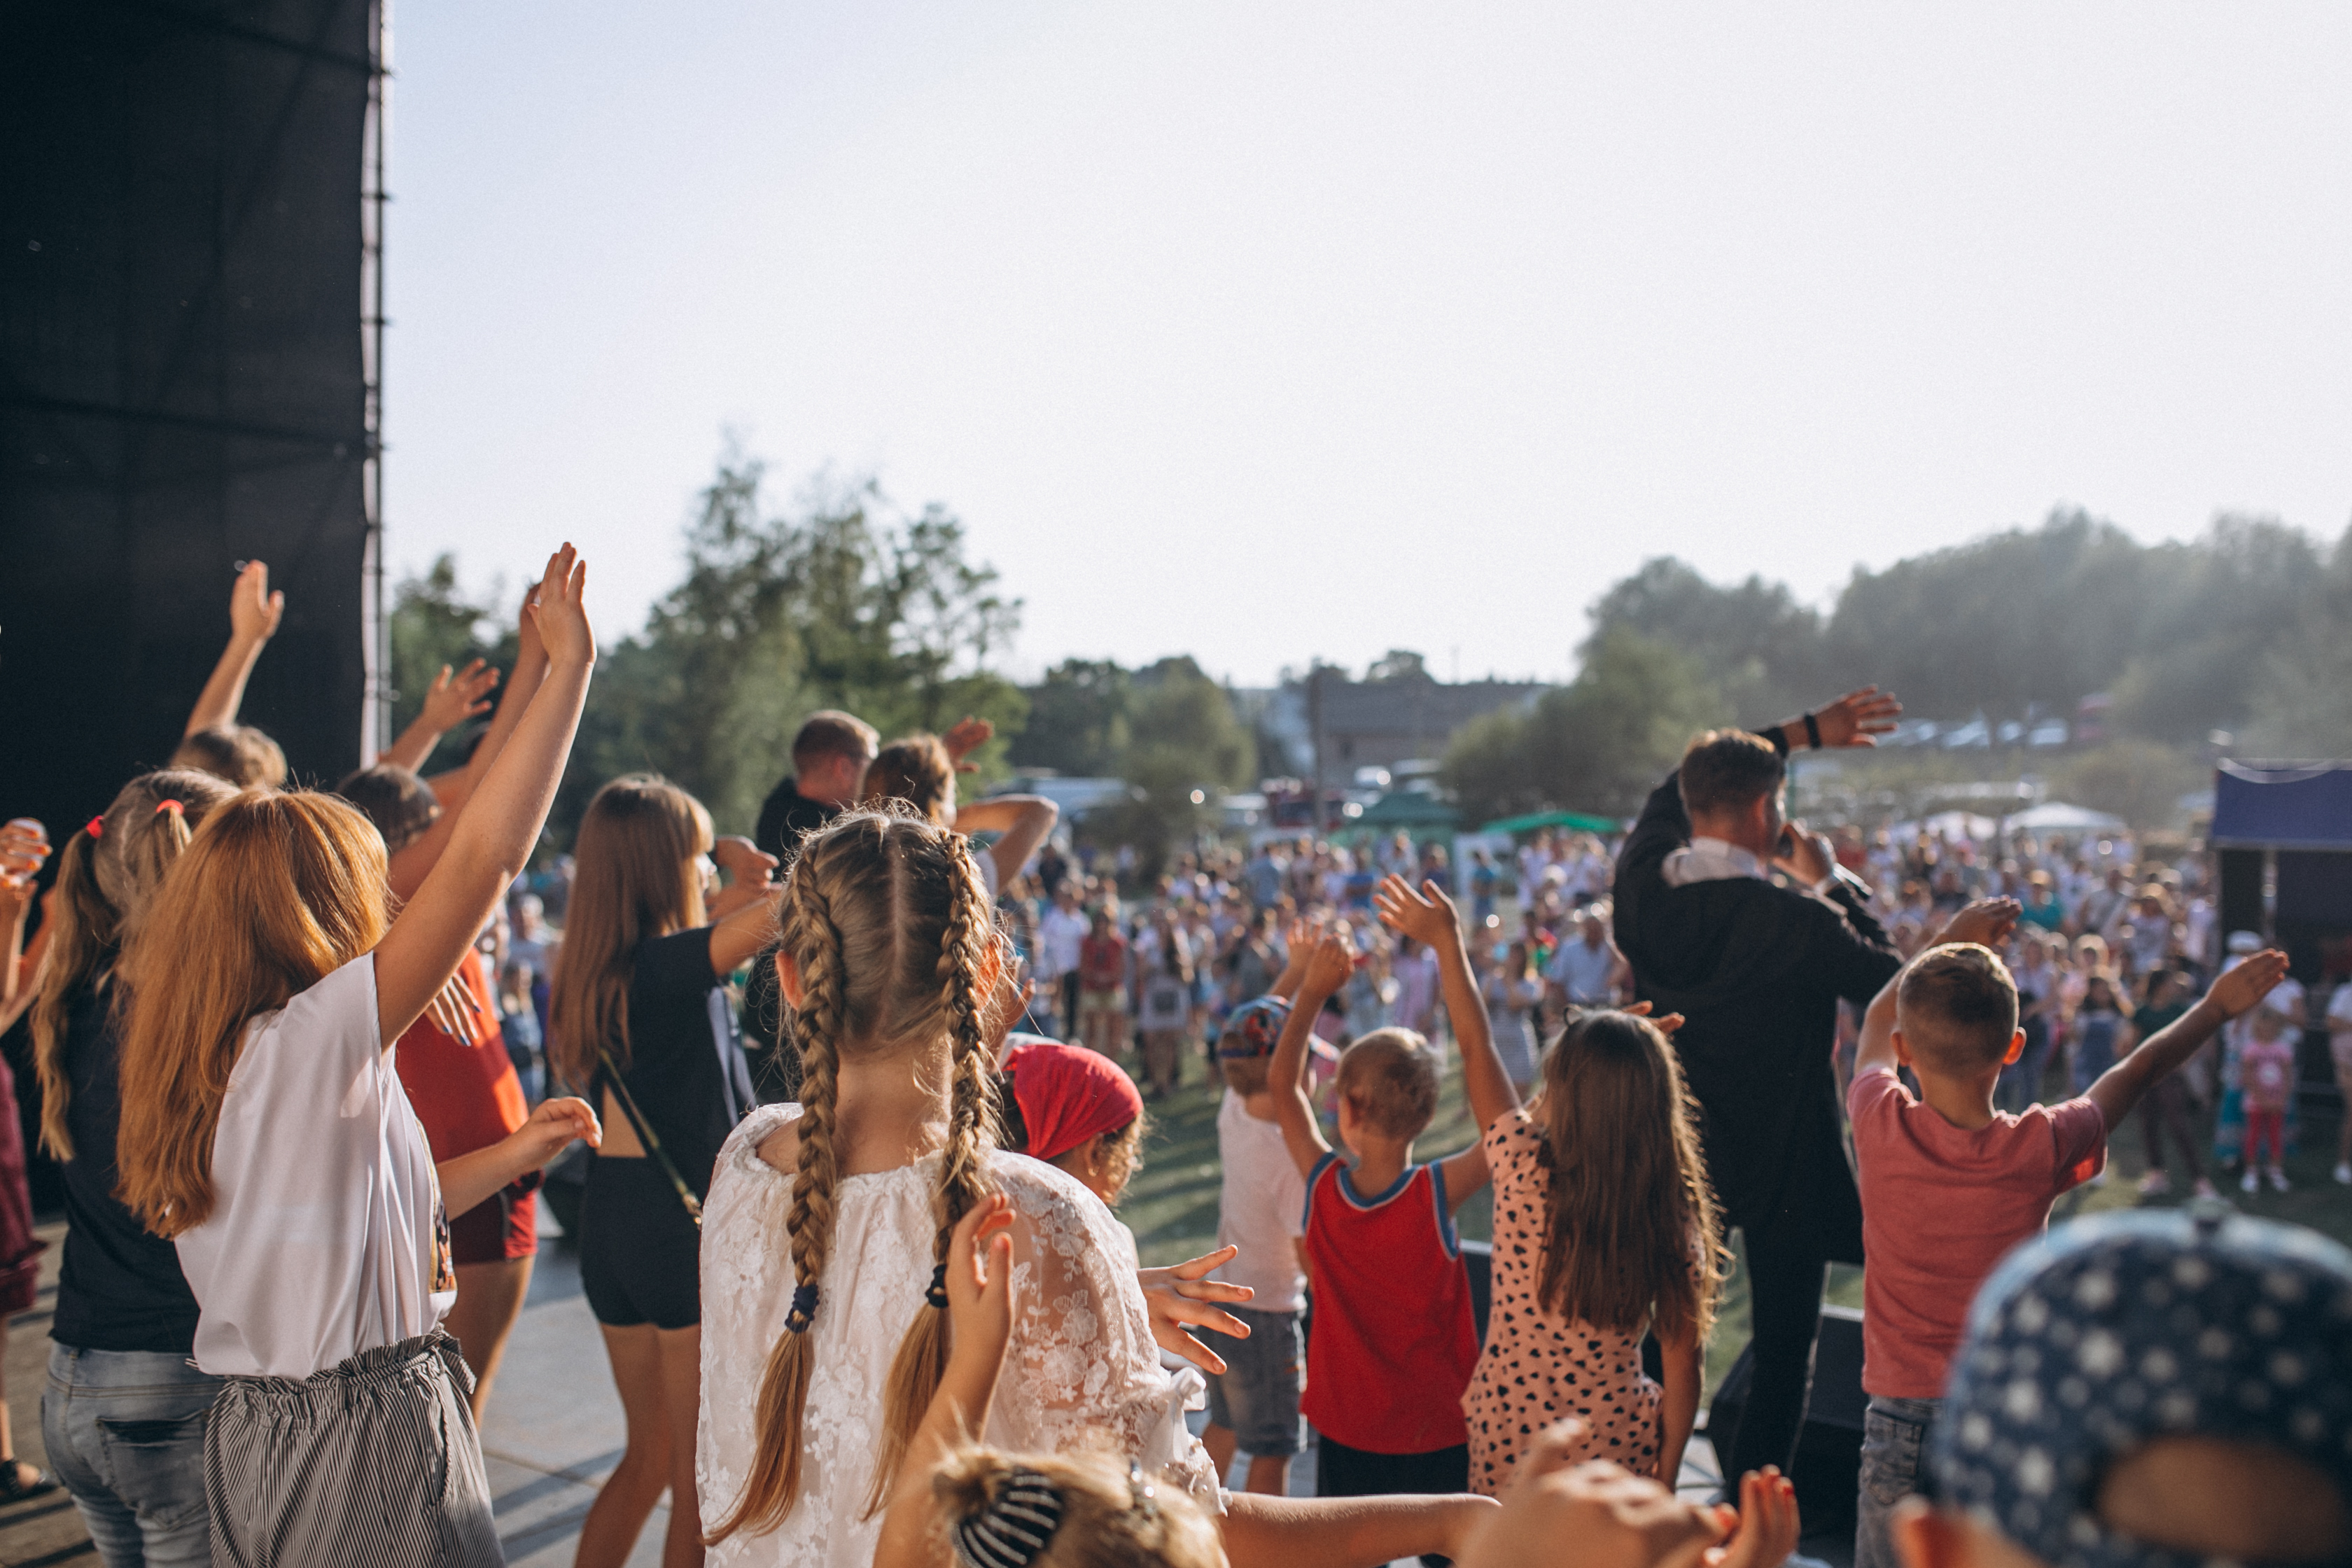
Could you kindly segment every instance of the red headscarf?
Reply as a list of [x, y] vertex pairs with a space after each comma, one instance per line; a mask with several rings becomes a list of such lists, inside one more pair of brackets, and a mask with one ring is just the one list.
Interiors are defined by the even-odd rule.
[[1014, 1093], [1028, 1136], [1027, 1154], [1049, 1162], [1094, 1138], [1125, 1126], [1142, 1113], [1143, 1100], [1129, 1076], [1115, 1063], [1094, 1050], [1051, 1041], [1016, 1044], [1006, 1055], [1003, 1067], [1013, 1076]]

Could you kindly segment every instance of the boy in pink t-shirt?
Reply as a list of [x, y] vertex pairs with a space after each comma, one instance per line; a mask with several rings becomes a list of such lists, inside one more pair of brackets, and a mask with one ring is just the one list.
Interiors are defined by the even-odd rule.
[[[2229, 1019], [2252, 1007], [2286, 972], [2284, 953], [2264, 952], [2223, 976], [2201, 1002], [2102, 1075], [2081, 1098], [2014, 1114], [1996, 1111], [1992, 1097], [2002, 1066], [2018, 1059], [2024, 1043], [2014, 982], [1991, 947], [1956, 942], [1916, 955], [1874, 1001], [1865, 1017], [1849, 1094], [1866, 1258], [1864, 1318], [1865, 1417], [1854, 1568], [1895, 1568], [1887, 1519], [1922, 1475], [1924, 1450], [1976, 1290], [2012, 1247], [2046, 1230], [2053, 1200], [2104, 1167], [2107, 1131], [2126, 1116], [2149, 1088], [2184, 1062]], [[1897, 1063], [1912, 1068], [1921, 1088], [1916, 1098], [1896, 1078]]]

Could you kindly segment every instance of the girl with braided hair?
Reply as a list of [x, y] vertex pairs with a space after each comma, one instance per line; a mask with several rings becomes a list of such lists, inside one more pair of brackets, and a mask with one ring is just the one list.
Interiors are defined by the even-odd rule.
[[[1311, 1543], [1332, 1521], [1265, 1513], [1289, 1500], [1223, 1500], [1208, 1458], [1182, 1425], [1195, 1375], [1161, 1370], [1146, 1291], [1107, 1207], [1060, 1169], [996, 1150], [995, 1037], [1016, 998], [979, 869], [965, 839], [913, 816], [862, 811], [842, 815], [805, 840], [785, 884], [776, 968], [806, 1070], [800, 1103], [763, 1107], [743, 1121], [722, 1149], [705, 1208], [699, 1498], [713, 1563], [866, 1566], [874, 1562], [883, 1512], [950, 1363], [950, 1244], [982, 1209], [1008, 1215], [1010, 1305], [993, 1400], [973, 1424], [992, 1447], [1039, 1455], [1103, 1448], [1213, 1511], [1230, 1501], [1223, 1539], [1237, 1563], [1326, 1562]], [[1394, 1511], [1414, 1531], [1394, 1552], [1444, 1550], [1484, 1502], [1460, 1498], [1411, 1500]], [[1228, 1334], [1246, 1331], [1224, 1313], [1209, 1313]]]

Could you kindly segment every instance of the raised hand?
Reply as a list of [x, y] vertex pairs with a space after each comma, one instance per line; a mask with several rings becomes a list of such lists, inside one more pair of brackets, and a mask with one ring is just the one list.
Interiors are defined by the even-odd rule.
[[1010, 1200], [1001, 1194], [990, 1194], [974, 1205], [959, 1223], [950, 1243], [946, 1279], [951, 1332], [951, 1356], [992, 1371], [1000, 1366], [1009, 1337], [1012, 1315], [1012, 1226], [1015, 1216]]
[[36, 819], [23, 817], [12, 819], [0, 828], [0, 884], [24, 886], [37, 875], [52, 850], [44, 825]]
[[1571, 1465], [1567, 1451], [1585, 1436], [1583, 1423], [1571, 1419], [1550, 1426], [1519, 1462], [1514, 1482], [1500, 1499], [1501, 1510], [1480, 1529], [1457, 1560], [1468, 1568], [1697, 1568], [1727, 1532], [1727, 1514], [1680, 1500], [1663, 1484], [1603, 1460]]
[[940, 736], [942, 745], [959, 773], [977, 773], [977, 765], [967, 762], [966, 757], [991, 739], [994, 733], [992, 723], [986, 720], [968, 715]]
[[488, 694], [501, 678], [499, 669], [478, 658], [453, 678], [451, 667], [444, 665], [425, 697], [421, 716], [435, 731], [445, 733], [490, 708]]
[[478, 1044], [481, 1037], [478, 1028], [478, 1012], [471, 994], [459, 978], [453, 974], [442, 986], [426, 1007], [427, 1017], [446, 1035], [468, 1047]]
[[[1813, 715], [1822, 748], [1875, 747], [1878, 736], [1894, 731], [1903, 706], [1892, 693], [1884, 693], [1874, 685], [1853, 691], [1815, 710]], [[1790, 739], [1801, 742], [1804, 739], [1801, 720]]]
[[1671, 1037], [1686, 1021], [1685, 1016], [1679, 1013], [1671, 1013], [1662, 1016], [1653, 1016], [1653, 1004], [1646, 999], [1629, 1005], [1621, 1010], [1628, 1015], [1647, 1018], [1663, 1033]]
[[2008, 944], [2022, 910], [2017, 900], [2004, 897], [1974, 900], [1954, 914], [1938, 938], [1938, 943], [1975, 942], [1998, 950]]
[[1301, 988], [1301, 998], [1311, 995], [1318, 1000], [1335, 993], [1352, 976], [1355, 958], [1352, 945], [1342, 937], [1326, 933], [1317, 940], [1308, 959]]
[[2218, 978], [2207, 994], [2231, 1019], [2253, 1009], [2286, 975], [2289, 962], [2285, 953], [2276, 948], [2256, 952]]
[[1748, 1472], [1742, 1479], [1738, 1526], [1730, 1542], [1706, 1553], [1706, 1568], [1778, 1568], [1795, 1551], [1802, 1529], [1794, 1487], [1774, 1466], [1762, 1470]]
[[1138, 1276], [1145, 1298], [1151, 1331], [1158, 1345], [1214, 1374], [1228, 1370], [1223, 1359], [1186, 1331], [1188, 1326], [1208, 1328], [1236, 1338], [1247, 1338], [1250, 1331], [1244, 1322], [1208, 1303], [1244, 1304], [1254, 1298], [1253, 1289], [1208, 1279], [1209, 1273], [1238, 1256], [1238, 1248], [1230, 1245], [1212, 1253], [1170, 1268], [1140, 1269]]
[[526, 615], [532, 620], [551, 661], [583, 667], [593, 665], [595, 656], [594, 637], [584, 610], [585, 563], [579, 557], [574, 546], [567, 542], [550, 559], [545, 574], [527, 604]]
[[1381, 922], [1425, 946], [1443, 951], [1460, 938], [1458, 910], [1435, 881], [1425, 881], [1418, 891], [1402, 875], [1391, 874], [1374, 889], [1373, 900]]
[[268, 569], [265, 562], [256, 560], [245, 563], [233, 585], [230, 610], [234, 638], [254, 646], [268, 641], [277, 631], [284, 610], [284, 594], [268, 590]]
[[773, 877], [780, 864], [779, 859], [761, 851], [749, 839], [735, 835], [718, 838], [710, 854], [715, 864], [733, 878], [730, 885], [709, 900], [707, 911], [713, 921], [723, 920], [752, 903], [772, 896], [777, 890]]

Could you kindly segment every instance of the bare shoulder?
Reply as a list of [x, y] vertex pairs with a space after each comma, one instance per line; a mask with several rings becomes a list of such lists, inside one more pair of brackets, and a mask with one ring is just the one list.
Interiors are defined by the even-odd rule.
[[796, 1173], [798, 1151], [797, 1117], [781, 1124], [757, 1143], [756, 1152], [761, 1161], [780, 1173], [789, 1175]]

